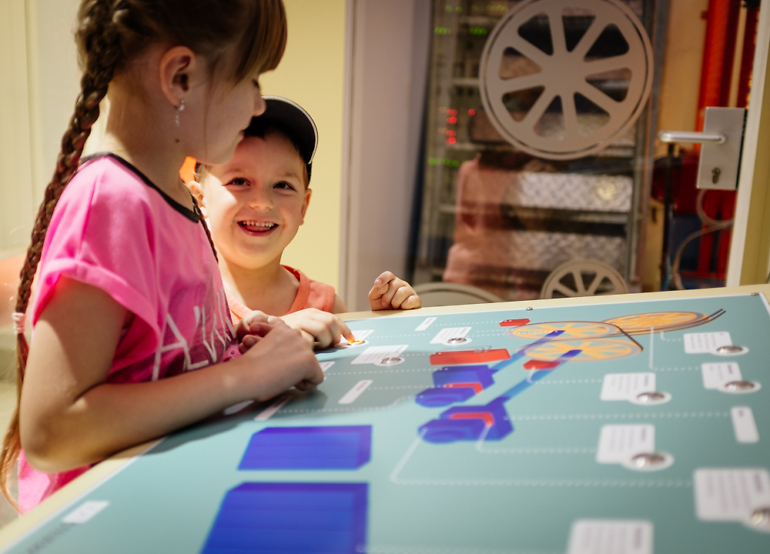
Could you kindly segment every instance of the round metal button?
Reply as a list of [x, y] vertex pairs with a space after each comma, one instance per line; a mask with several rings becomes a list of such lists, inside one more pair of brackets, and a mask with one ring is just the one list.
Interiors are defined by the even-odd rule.
[[665, 464], [670, 460], [663, 454], [654, 452], [652, 453], [644, 453], [638, 454], [632, 457], [631, 460], [632, 465], [639, 469], [656, 469]]
[[751, 518], [751, 522], [753, 526], [761, 527], [770, 528], [770, 507], [762, 507], [753, 511]]
[[752, 391], [757, 388], [757, 384], [751, 381], [742, 381], [732, 381], [725, 384], [725, 390], [732, 392], [747, 392]]
[[668, 395], [664, 393], [656, 391], [650, 392], [645, 392], [638, 394], [636, 398], [639, 403], [644, 404], [652, 404], [665, 402], [669, 399]]
[[716, 353], [720, 355], [734, 355], [743, 354], [749, 350], [745, 347], [737, 345], [726, 345], [720, 347], [716, 349]]

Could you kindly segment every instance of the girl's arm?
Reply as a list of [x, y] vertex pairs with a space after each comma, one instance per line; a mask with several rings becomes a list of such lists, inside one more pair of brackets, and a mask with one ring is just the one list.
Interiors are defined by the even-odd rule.
[[312, 387], [323, 381], [323, 375], [312, 352], [299, 333], [280, 322], [274, 323], [264, 337], [240, 357], [229, 362], [158, 381], [132, 384], [106, 384], [105, 380], [116, 350], [127, 311], [103, 290], [63, 276], [56, 286], [35, 327], [22, 389], [20, 412], [21, 443], [31, 466], [45, 472], [60, 472], [100, 461], [120, 450], [162, 436], [246, 399], [267, 400], [294, 385], [304, 389]]

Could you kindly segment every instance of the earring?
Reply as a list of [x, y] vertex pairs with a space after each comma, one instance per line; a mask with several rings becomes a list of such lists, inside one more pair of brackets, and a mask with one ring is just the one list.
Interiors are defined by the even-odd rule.
[[180, 100], [180, 105], [175, 107], [175, 122], [178, 127], [180, 124], [180, 112], [184, 111], [185, 107], [184, 100]]

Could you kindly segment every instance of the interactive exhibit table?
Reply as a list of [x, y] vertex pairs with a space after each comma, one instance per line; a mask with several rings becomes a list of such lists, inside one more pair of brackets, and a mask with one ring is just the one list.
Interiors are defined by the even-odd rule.
[[294, 392], [262, 405], [234, 406], [226, 417], [179, 432], [133, 456], [129, 454], [103, 463], [3, 531], [0, 542], [9, 553], [224, 553], [557, 554], [770, 553], [770, 310], [767, 285], [708, 291], [443, 308], [348, 320], [359, 343], [317, 353], [327, 380], [308, 395]]

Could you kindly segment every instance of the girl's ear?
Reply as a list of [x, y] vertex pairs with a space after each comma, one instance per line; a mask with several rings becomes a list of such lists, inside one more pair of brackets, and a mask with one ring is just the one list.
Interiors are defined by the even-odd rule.
[[306, 212], [308, 208], [312, 194], [312, 190], [308, 188], [305, 191], [305, 195], [303, 203], [301, 210], [301, 223], [299, 224], [304, 224], [304, 220]]
[[195, 181], [189, 181], [187, 185], [197, 202], [202, 214], [206, 219], [207, 217], [205, 198], [202, 185]]
[[176, 46], [168, 50], [161, 56], [159, 66], [161, 90], [170, 103], [177, 108], [190, 90], [191, 83], [200, 69], [198, 57], [192, 50], [184, 46]]

